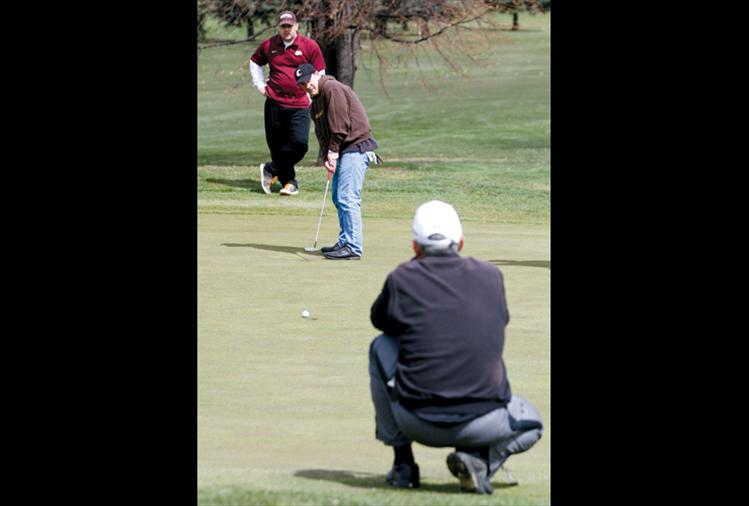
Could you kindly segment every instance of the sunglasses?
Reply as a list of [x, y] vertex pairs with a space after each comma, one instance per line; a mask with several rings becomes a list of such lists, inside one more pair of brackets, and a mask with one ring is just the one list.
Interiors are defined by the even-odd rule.
[[292, 28], [293, 25], [287, 24], [283, 24], [278, 26], [283, 29], [288, 29]]

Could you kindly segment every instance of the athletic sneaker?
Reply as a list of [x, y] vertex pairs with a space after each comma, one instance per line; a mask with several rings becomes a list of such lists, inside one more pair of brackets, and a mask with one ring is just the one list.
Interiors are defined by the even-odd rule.
[[331, 252], [323, 253], [324, 258], [332, 260], [360, 260], [362, 256], [355, 254], [348, 246], [344, 246], [340, 248]]
[[280, 192], [281, 195], [297, 195], [299, 192], [297, 186], [292, 183], [287, 183], [284, 187]]
[[338, 243], [337, 243], [333, 246], [322, 247], [321, 250], [322, 253], [327, 253], [331, 252], [336, 251], [342, 248], [343, 246]]
[[488, 474], [487, 466], [483, 460], [468, 454], [461, 452], [453, 452], [448, 455], [446, 461], [448, 468], [454, 476], [460, 480], [461, 492], [474, 492], [480, 494], [493, 494], [493, 489], [491, 486]]
[[394, 465], [387, 475], [386, 480], [391, 486], [401, 488], [420, 488], [420, 476], [419, 467], [416, 463], [410, 464], [401, 463], [403, 464]]
[[272, 174], [270, 170], [266, 167], [271, 164], [261, 163], [259, 167], [260, 171], [261, 184], [263, 191], [267, 194], [271, 194], [271, 186], [277, 181], [278, 177]]

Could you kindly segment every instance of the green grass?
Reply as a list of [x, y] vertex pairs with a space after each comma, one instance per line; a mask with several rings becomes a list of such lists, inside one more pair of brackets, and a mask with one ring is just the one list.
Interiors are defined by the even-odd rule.
[[[322, 169], [313, 166], [317, 146], [312, 133], [309, 153], [298, 169], [301, 192], [296, 198], [262, 194], [256, 166], [268, 156], [264, 139], [261, 97], [252, 89], [245, 63], [253, 48], [236, 46], [203, 50], [199, 58], [198, 131], [198, 497], [200, 505], [418, 505], [549, 504], [551, 431], [549, 349], [549, 20], [549, 16], [521, 16], [522, 32], [466, 32], [479, 64], [464, 76], [421, 48], [416, 51], [422, 68], [434, 67], [441, 78], [426, 82], [413, 61], [404, 64], [402, 50], [389, 48], [385, 90], [380, 84], [375, 60], [363, 51], [355, 87], [368, 112], [385, 163], [369, 169], [363, 192], [365, 255], [361, 262], [329, 262], [302, 250], [313, 242], [325, 181]], [[449, 450], [413, 445], [422, 473], [423, 489], [416, 491], [390, 490], [383, 479], [392, 462], [392, 451], [374, 439], [374, 416], [367, 377], [367, 349], [376, 332], [369, 321], [369, 310], [389, 271], [410, 257], [410, 220], [417, 205], [434, 197], [454, 203], [462, 218], [466, 240], [464, 254], [494, 263], [504, 272], [510, 313], [505, 356], [513, 391], [533, 401], [545, 419], [545, 435], [531, 451], [511, 458], [508, 465], [521, 486], [501, 489], [502, 476], [498, 473], [492, 497], [458, 494], [458, 484], [443, 462]], [[338, 232], [335, 210], [328, 200], [320, 233], [320, 244], [330, 244]], [[209, 38], [242, 38], [242, 29], [216, 29]], [[313, 314], [307, 321], [299, 316], [305, 308]], [[500, 20], [507, 27], [509, 15]]]
[[[457, 482], [445, 467], [446, 450], [415, 445], [414, 450], [426, 487], [415, 494], [381, 488], [393, 452], [374, 439], [374, 414], [368, 390], [367, 349], [377, 331], [369, 323], [369, 310], [388, 272], [410, 256], [410, 218], [365, 220], [365, 258], [359, 262], [330, 262], [302, 251], [312, 240], [317, 223], [314, 217], [217, 214], [205, 213], [198, 218], [198, 401], [198, 470], [201, 504], [211, 504], [220, 493], [254, 498], [253, 502], [232, 504], [267, 504], [259, 501], [276, 497], [281, 504], [295, 504], [302, 495], [309, 504], [329, 504], [333, 496], [348, 504], [373, 503], [396, 504], [475, 503], [481, 499], [457, 494]], [[546, 435], [530, 452], [513, 457], [508, 464], [522, 485], [493, 494], [493, 505], [509, 501], [537, 504], [548, 503], [551, 424], [549, 409], [549, 247], [548, 226], [465, 222], [466, 245], [463, 254], [492, 262], [504, 271], [511, 318], [507, 331], [505, 357], [514, 391], [534, 402], [546, 420]], [[334, 238], [338, 226], [335, 220], [323, 220], [321, 238]], [[307, 321], [300, 316], [304, 308], [312, 313]]]
[[[414, 48], [408, 60], [385, 68], [383, 87], [370, 41], [364, 39], [354, 88], [365, 106], [385, 164], [370, 168], [363, 192], [364, 217], [395, 217], [412, 213], [415, 203], [439, 197], [456, 205], [464, 219], [508, 223], [549, 223], [550, 174], [549, 15], [524, 16], [525, 32], [483, 31], [464, 36], [463, 47], [478, 48], [470, 56], [480, 62], [457, 71], [449, 68], [429, 48]], [[265, 198], [260, 190], [257, 164], [269, 160], [263, 125], [263, 98], [254, 89], [246, 66], [254, 46], [248, 44], [203, 50], [199, 59], [198, 130], [199, 212], [277, 214], [288, 209], [276, 199]], [[325, 181], [322, 169], [314, 167], [318, 145], [312, 133], [309, 152], [300, 165], [300, 194], [292, 211], [304, 215], [314, 214]], [[392, 48], [384, 52], [389, 61], [396, 62], [403, 50]]]
[[339, 493], [325, 490], [319, 492], [301, 491], [283, 492], [245, 489], [238, 487], [218, 487], [199, 490], [199, 504], [208, 505], [277, 505], [282, 506], [321, 505], [381, 506], [392, 505], [454, 506], [459, 500], [460, 504], [481, 506], [500, 505], [526, 506], [547, 503], [532, 501], [526, 497], [508, 496], [501, 496], [503, 489], [490, 496], [456, 496], [454, 484], [423, 484], [419, 492], [386, 490], [387, 485], [383, 485], [383, 476], [350, 473], [346, 471], [321, 471], [309, 475], [320, 477], [310, 478], [345, 484], [350, 487], [365, 489], [360, 496], [353, 496], [345, 492]]

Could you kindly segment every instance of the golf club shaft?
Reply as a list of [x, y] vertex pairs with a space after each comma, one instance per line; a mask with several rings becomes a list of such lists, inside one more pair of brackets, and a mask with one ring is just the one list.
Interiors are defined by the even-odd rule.
[[320, 216], [319, 220], [316, 234], [313, 248], [316, 248], [319, 236], [319, 233], [325, 205], [327, 193], [330, 182], [330, 178], [328, 178], [325, 189], [324, 194], [321, 210]]

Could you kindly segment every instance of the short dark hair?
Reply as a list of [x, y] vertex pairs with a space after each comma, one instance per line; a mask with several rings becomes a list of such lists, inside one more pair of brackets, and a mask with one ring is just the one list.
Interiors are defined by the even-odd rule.
[[419, 244], [420, 249], [425, 256], [454, 256], [459, 255], [459, 251], [458, 244], [452, 241], [446, 247], [444, 246], [427, 245]]

